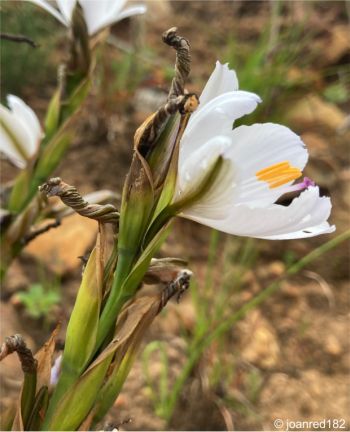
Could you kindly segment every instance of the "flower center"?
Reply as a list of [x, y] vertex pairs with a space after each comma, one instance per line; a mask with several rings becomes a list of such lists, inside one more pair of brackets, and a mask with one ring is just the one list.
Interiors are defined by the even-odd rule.
[[270, 189], [272, 189], [283, 185], [300, 177], [303, 173], [297, 167], [292, 167], [288, 161], [284, 161], [270, 166], [256, 172], [256, 176], [258, 180], [267, 182]]

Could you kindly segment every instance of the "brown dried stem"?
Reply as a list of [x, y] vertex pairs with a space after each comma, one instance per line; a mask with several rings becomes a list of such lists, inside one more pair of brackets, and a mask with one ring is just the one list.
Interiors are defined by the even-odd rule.
[[164, 32], [162, 36], [163, 42], [172, 47], [176, 50], [175, 73], [168, 96], [166, 104], [159, 108], [145, 126], [138, 143], [138, 150], [145, 157], [153, 145], [167, 119], [178, 111], [181, 114], [191, 113], [198, 107], [198, 97], [194, 94], [185, 94], [185, 83], [190, 71], [190, 62], [191, 62], [189, 42], [184, 38], [176, 34], [178, 28], [174, 27]]
[[61, 221], [57, 219], [53, 222], [51, 222], [41, 227], [34, 231], [33, 231], [26, 235], [25, 236], [23, 240], [23, 244], [26, 245], [40, 235], [48, 231], [61, 225]]
[[80, 215], [86, 217], [96, 220], [101, 223], [111, 223], [117, 225], [119, 221], [119, 214], [116, 208], [111, 204], [107, 204], [103, 205], [99, 204], [90, 204], [86, 201], [82, 197], [74, 186], [69, 185], [61, 180], [62, 179], [58, 177], [49, 179], [46, 183], [39, 187], [39, 191], [46, 193], [47, 197], [54, 196], [59, 196], [63, 203], [70, 207]]
[[177, 35], [177, 27], [173, 27], [168, 30], [164, 32], [162, 36], [163, 42], [172, 47], [176, 50], [175, 75], [172, 81], [171, 87], [169, 93], [168, 100], [173, 99], [173, 98], [184, 94], [186, 80], [190, 72], [190, 64], [191, 60], [190, 51], [190, 45], [187, 39]]
[[0, 349], [0, 362], [6, 357], [16, 351], [21, 363], [22, 369], [24, 373], [34, 373], [36, 370], [37, 362], [29, 348], [27, 348], [26, 344], [20, 334], [16, 334], [13, 336], [7, 337], [2, 345]]

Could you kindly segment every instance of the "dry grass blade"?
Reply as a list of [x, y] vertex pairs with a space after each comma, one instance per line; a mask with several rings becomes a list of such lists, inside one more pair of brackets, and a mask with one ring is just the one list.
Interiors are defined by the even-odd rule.
[[37, 361], [37, 384], [36, 389], [37, 393], [43, 386], [49, 387], [50, 384], [51, 370], [53, 356], [55, 349], [55, 344], [57, 336], [60, 330], [61, 325], [59, 323], [52, 333], [49, 339], [36, 354], [35, 357]]

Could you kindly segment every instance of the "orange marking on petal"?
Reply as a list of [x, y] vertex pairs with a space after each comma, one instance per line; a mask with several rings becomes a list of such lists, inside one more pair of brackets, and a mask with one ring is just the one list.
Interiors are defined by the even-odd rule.
[[288, 161], [286, 161], [284, 162], [278, 163], [270, 166], [270, 167], [265, 168], [257, 172], [256, 175], [258, 177], [271, 172], [285, 168], [291, 167]]
[[261, 181], [266, 181], [271, 189], [281, 186], [300, 177], [302, 173], [299, 169], [290, 165], [288, 161], [284, 161], [276, 164], [271, 165], [271, 166], [258, 171], [256, 174], [257, 179]]

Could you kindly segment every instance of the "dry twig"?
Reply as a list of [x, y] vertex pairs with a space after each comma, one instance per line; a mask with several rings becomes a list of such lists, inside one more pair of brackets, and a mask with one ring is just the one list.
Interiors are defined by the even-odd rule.
[[40, 46], [36, 43], [30, 38], [26, 36], [22, 35], [17, 35], [5, 33], [0, 33], [0, 40], [6, 40], [19, 43], [25, 43], [29, 45], [34, 48], [38, 48], [36, 47]]

